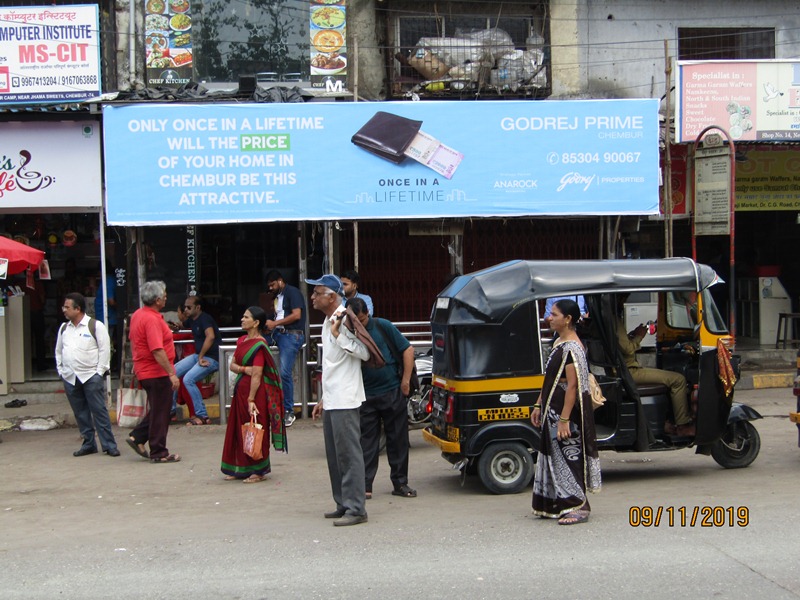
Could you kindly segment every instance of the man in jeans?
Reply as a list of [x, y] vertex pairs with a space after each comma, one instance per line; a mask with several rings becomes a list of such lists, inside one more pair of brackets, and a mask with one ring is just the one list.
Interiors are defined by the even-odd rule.
[[[197, 382], [202, 380], [219, 369], [219, 346], [221, 337], [218, 326], [212, 317], [203, 311], [203, 299], [199, 296], [188, 296], [178, 314], [183, 322], [183, 327], [191, 329], [194, 342], [195, 353], [187, 356], [175, 364], [175, 370], [178, 377], [182, 379], [193, 404], [195, 415], [187, 424], [192, 425], [206, 425], [211, 423]], [[173, 409], [177, 396], [177, 392], [173, 399]]]
[[295, 421], [294, 409], [293, 380], [292, 372], [296, 357], [305, 341], [306, 308], [305, 301], [299, 289], [286, 283], [279, 271], [271, 270], [266, 277], [268, 289], [275, 299], [274, 310], [275, 314], [273, 319], [266, 320], [266, 327], [279, 351], [280, 373], [284, 398], [285, 426], [290, 427]]
[[120, 455], [112, 430], [105, 399], [105, 387], [104, 374], [109, 370], [110, 340], [104, 324], [85, 315], [86, 300], [80, 293], [68, 293], [61, 310], [68, 321], [60, 327], [55, 349], [57, 370], [64, 383], [65, 391], [83, 439], [82, 447], [72, 454], [77, 457], [97, 453], [95, 429], [104, 452], [113, 458]]

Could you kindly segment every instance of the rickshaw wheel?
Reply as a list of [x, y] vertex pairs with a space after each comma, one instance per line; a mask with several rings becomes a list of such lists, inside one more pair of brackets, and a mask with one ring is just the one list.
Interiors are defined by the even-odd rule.
[[508, 494], [519, 493], [528, 486], [533, 476], [534, 461], [528, 449], [522, 444], [514, 442], [491, 443], [482, 453], [478, 462], [478, 474], [481, 481], [488, 490], [495, 494]]
[[710, 454], [718, 464], [727, 469], [747, 467], [753, 462], [759, 453], [761, 444], [759, 435], [755, 427], [747, 421], [739, 421], [729, 425], [721, 439], [714, 443]]

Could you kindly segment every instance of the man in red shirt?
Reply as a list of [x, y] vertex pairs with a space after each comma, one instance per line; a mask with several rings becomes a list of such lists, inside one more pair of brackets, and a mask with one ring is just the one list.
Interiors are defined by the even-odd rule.
[[[177, 390], [180, 384], [174, 368], [175, 351], [172, 332], [160, 312], [166, 305], [166, 284], [162, 281], [148, 281], [140, 288], [140, 296], [143, 306], [131, 315], [129, 337], [131, 344], [135, 374], [146, 394], [150, 410], [140, 425], [133, 430], [126, 441], [137, 454], [156, 463], [179, 462], [180, 455], [170, 454], [166, 445], [173, 391]], [[144, 447], [145, 442], [149, 442], [149, 456]]]

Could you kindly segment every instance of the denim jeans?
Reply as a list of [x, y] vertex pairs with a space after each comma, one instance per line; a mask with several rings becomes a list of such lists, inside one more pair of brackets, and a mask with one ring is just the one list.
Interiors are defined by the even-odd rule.
[[273, 338], [279, 350], [280, 373], [283, 392], [284, 394], [284, 408], [285, 412], [294, 412], [293, 379], [292, 373], [296, 357], [305, 340], [303, 332], [296, 330], [288, 330], [283, 332], [275, 331], [273, 334]]
[[[197, 385], [198, 381], [219, 370], [219, 362], [206, 356], [205, 358], [210, 365], [204, 367], [198, 364], [198, 354], [192, 354], [175, 363], [175, 369], [177, 377], [183, 379], [183, 383], [187, 390], [191, 398], [196, 416], [204, 419], [208, 417], [207, 411], [200, 390]], [[177, 392], [173, 393], [173, 410], [176, 410]]]
[[95, 430], [104, 451], [117, 449], [105, 400], [105, 381], [99, 374], [95, 374], [83, 384], [76, 376], [74, 385], [64, 381], [65, 392], [76, 419], [83, 441], [82, 448], [91, 449], [96, 449]]

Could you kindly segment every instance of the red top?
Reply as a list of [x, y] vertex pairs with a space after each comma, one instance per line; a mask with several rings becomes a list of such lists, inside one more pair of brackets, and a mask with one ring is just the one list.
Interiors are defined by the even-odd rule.
[[151, 307], [145, 306], [135, 311], [131, 317], [129, 337], [131, 344], [134, 366], [134, 372], [139, 380], [159, 377], [170, 376], [170, 372], [165, 372], [155, 359], [152, 352], [161, 348], [165, 351], [170, 364], [174, 364], [175, 352], [172, 333], [160, 312]]

